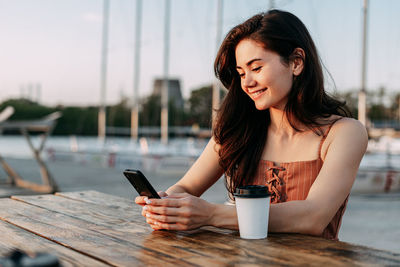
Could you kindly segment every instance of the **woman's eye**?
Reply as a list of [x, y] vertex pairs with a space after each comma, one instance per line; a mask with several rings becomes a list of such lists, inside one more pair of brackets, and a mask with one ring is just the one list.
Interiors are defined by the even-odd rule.
[[253, 71], [257, 71], [261, 70], [261, 66], [257, 67], [251, 70]]
[[243, 73], [238, 73], [240, 77], [244, 77], [246, 75]]

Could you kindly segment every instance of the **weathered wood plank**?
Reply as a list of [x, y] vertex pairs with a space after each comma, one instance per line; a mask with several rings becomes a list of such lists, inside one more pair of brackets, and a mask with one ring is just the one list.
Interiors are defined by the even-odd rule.
[[[101, 225], [105, 227], [102, 233], [107, 233], [111, 236], [115, 236], [119, 238], [134, 242], [139, 246], [152, 248], [162, 253], [166, 253], [172, 256], [184, 259], [194, 264], [202, 264], [206, 263], [216, 265], [230, 265], [232, 261], [236, 261], [243, 260], [243, 255], [252, 255], [251, 261], [262, 263], [282, 262], [288, 264], [288, 261], [281, 260], [277, 257], [280, 251], [276, 251], [275, 255], [270, 255], [264, 256], [264, 253], [257, 255], [253, 253], [251, 249], [245, 248], [243, 253], [236, 253], [237, 250], [243, 250], [241, 247], [236, 247], [230, 257], [226, 257], [227, 253], [227, 249], [221, 250], [220, 246], [225, 244], [225, 242], [210, 246], [209, 240], [199, 241], [195, 238], [182, 236], [187, 240], [182, 239], [174, 233], [164, 232], [166, 235], [170, 235], [170, 237], [159, 239], [159, 236], [152, 237], [150, 228], [145, 223], [143, 218], [136, 212], [128, 216], [123, 214], [127, 221], [120, 221], [120, 224], [112, 223], [116, 216], [121, 216], [121, 212], [117, 208], [109, 209], [104, 209], [104, 206], [87, 203], [84, 208], [78, 206], [82, 203], [74, 200], [62, 198], [50, 195], [41, 195], [43, 196], [21, 197], [15, 197], [20, 200], [34, 205], [41, 206], [73, 216], [78, 216], [82, 219], [86, 220], [90, 220], [97, 225]], [[125, 207], [129, 213], [133, 209], [139, 210], [137, 206], [132, 206], [131, 200], [128, 206]], [[130, 222], [133, 216], [140, 219], [138, 222]], [[110, 215], [109, 219], [105, 218]]]
[[64, 246], [75, 250], [114, 266], [130, 266], [155, 265], [172, 264], [186, 266], [190, 264], [182, 260], [171, 257], [170, 255], [157, 252], [150, 248], [138, 246], [135, 244], [119, 238], [104, 234], [103, 231], [107, 230], [104, 226], [100, 226], [83, 220], [60, 213], [51, 211], [11, 199], [0, 199], [0, 219], [4, 221], [9, 222], [22, 228], [28, 229], [36, 234], [58, 243]]
[[[348, 244], [348, 243], [332, 241], [310, 236], [299, 235], [299, 236], [291, 234], [283, 235], [282, 234], [276, 235], [271, 234], [268, 239], [279, 245], [282, 248], [295, 250], [304, 254], [308, 254], [319, 255], [334, 258], [341, 261], [343, 263], [352, 263], [360, 261], [366, 264], [376, 263], [377, 264], [391, 264], [400, 265], [400, 254], [387, 251], [379, 250], [362, 246]], [[88, 201], [92, 203], [100, 203], [103, 205], [118, 205], [122, 207], [129, 208], [132, 204], [132, 200], [111, 196], [95, 191], [82, 191], [84, 192], [60, 193], [64, 196], [82, 201]], [[236, 234], [231, 231], [211, 228], [209, 230], [227, 234]], [[213, 234], [205, 233], [205, 242], [209, 243], [210, 238], [221, 237], [218, 235], [214, 236]], [[223, 234], [221, 242], [216, 242], [223, 245], [229, 242], [233, 246], [232, 240], [228, 241]], [[183, 232], [177, 232], [178, 236], [188, 234]], [[187, 236], [194, 236], [190, 232]], [[264, 251], [261, 248], [261, 253]]]
[[[138, 216], [141, 208], [137, 207], [138, 211], [132, 213], [132, 200], [118, 198], [97, 192], [66, 193], [68, 198], [93, 204], [90, 209], [96, 210], [98, 216], [93, 217], [79, 210], [79, 216], [90, 219], [93, 223], [107, 225], [106, 232], [112, 236], [117, 236], [122, 239], [144, 241], [136, 244], [146, 247], [150, 247], [163, 253], [168, 253], [168, 248], [173, 248], [172, 255], [181, 257], [190, 262], [200, 264], [198, 256], [206, 258], [214, 263], [229, 265], [234, 262], [241, 262], [244, 255], [248, 262], [247, 256], [251, 257], [250, 263], [289, 264], [293, 263], [293, 258], [298, 263], [318, 265], [325, 264], [357, 264], [357, 262], [383, 264], [400, 264], [400, 256], [389, 252], [379, 251], [363, 247], [353, 246], [340, 242], [335, 242], [306, 236], [286, 235], [272, 235], [266, 240], [243, 240], [239, 238], [236, 232], [212, 228], [191, 232], [156, 232], [150, 235], [144, 223], [144, 219], [139, 220], [135, 219], [135, 226], [129, 223], [133, 216]], [[49, 200], [42, 197], [24, 197], [20, 199], [36, 205], [46, 205], [53, 196], [49, 196]], [[75, 210], [73, 202], [66, 205], [69, 211], [57, 204], [51, 208], [72, 214]], [[116, 227], [110, 223], [114, 217], [125, 218], [126, 222]], [[104, 212], [106, 204], [113, 208]], [[119, 213], [122, 209], [127, 209], [127, 213]], [[114, 206], [118, 203], [120, 211]], [[59, 199], [52, 204], [63, 201]], [[95, 204], [100, 201], [101, 205]], [[104, 218], [110, 216], [109, 220]]]
[[80, 201], [93, 204], [112, 207], [117, 207], [130, 208], [134, 202], [134, 197], [131, 199], [124, 198], [108, 194], [102, 193], [98, 191], [88, 190], [89, 191], [67, 192], [57, 192], [55, 195]]
[[33, 254], [39, 252], [44, 252], [51, 253], [57, 256], [63, 266], [110, 266], [101, 262], [55, 243], [18, 227], [0, 220], [0, 231], [1, 235], [0, 242], [0, 256], [3, 257], [13, 250], [18, 249], [24, 251], [29, 254]]
[[352, 264], [375, 265], [381, 265], [400, 266], [400, 253], [397, 253], [389, 251], [380, 250], [364, 246], [352, 244], [344, 242], [327, 240], [318, 237], [299, 235], [301, 234], [270, 234], [271, 238], [284, 250], [291, 249], [295, 249], [302, 253], [312, 253], [319, 256], [325, 256], [348, 261]]
[[[98, 205], [90, 203], [85, 203], [75, 200], [58, 196], [48, 195], [43, 195], [39, 196], [18, 196], [14, 198], [39, 207], [43, 207], [50, 210], [59, 212], [69, 216], [73, 216], [92, 223], [102, 228], [97, 230], [105, 234], [123, 239], [129, 242], [134, 242], [137, 246], [151, 248], [148, 243], [154, 243], [153, 246], [160, 254], [167, 254], [177, 258], [184, 259], [193, 264], [199, 264], [199, 262], [204, 262], [204, 256], [190, 251], [185, 248], [179, 250], [179, 242], [174, 244], [166, 240], [161, 244], [156, 240], [147, 241], [146, 246], [143, 246], [143, 242], [152, 232], [151, 228], [146, 224], [143, 218], [139, 213], [139, 209], [131, 203], [125, 207], [116, 206], [111, 208], [105, 209], [104, 205]], [[215, 257], [208, 257], [209, 264], [222, 264], [224, 262]], [[95, 227], [93, 230], [98, 229]]]
[[85, 202], [63, 197], [62, 196], [46, 194], [48, 195], [26, 196], [12, 196], [12, 199], [21, 201], [56, 212], [60, 213], [95, 223], [99, 225], [112, 226], [122, 226], [126, 223], [134, 222], [135, 224], [139, 223], [145, 226], [145, 223], [140, 215], [140, 209], [132, 202], [128, 205], [118, 205], [111, 202], [108, 206], [101, 204], [95, 204], [91, 202]]

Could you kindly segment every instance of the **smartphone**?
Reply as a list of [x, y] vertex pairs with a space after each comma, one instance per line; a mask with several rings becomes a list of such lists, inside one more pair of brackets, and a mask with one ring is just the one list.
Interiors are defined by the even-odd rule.
[[149, 198], [156, 198], [160, 199], [160, 197], [153, 187], [144, 175], [138, 170], [126, 169], [123, 173], [128, 180], [133, 186], [139, 194], [141, 196], [146, 196]]

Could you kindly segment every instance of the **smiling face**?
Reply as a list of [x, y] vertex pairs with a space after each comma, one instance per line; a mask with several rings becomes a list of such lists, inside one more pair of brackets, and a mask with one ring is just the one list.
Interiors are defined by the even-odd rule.
[[235, 54], [237, 66], [236, 68], [241, 78], [241, 86], [244, 91], [255, 103], [256, 108], [259, 110], [264, 110], [272, 107], [283, 110], [287, 102], [287, 96], [291, 89], [293, 81], [293, 77], [295, 72], [293, 63], [284, 64], [281, 58], [277, 53], [264, 49], [262, 45], [255, 41], [248, 39], [244, 39], [240, 41], [236, 47]]

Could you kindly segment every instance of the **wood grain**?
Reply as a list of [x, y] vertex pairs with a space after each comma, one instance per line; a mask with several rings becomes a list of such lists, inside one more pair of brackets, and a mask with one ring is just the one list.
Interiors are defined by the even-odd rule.
[[108, 194], [102, 193], [98, 191], [90, 190], [85, 191], [69, 192], [59, 192], [55, 193], [55, 195], [80, 201], [87, 203], [112, 207], [122, 207], [126, 208], [131, 207], [134, 201], [134, 197], [131, 199], [124, 198]]
[[21, 228], [26, 229], [36, 234], [66, 247], [85, 254], [111, 265], [118, 266], [142, 266], [148, 264], [154, 265], [173, 264], [185, 266], [189, 264], [183, 260], [175, 258], [167, 254], [163, 254], [155, 251], [151, 248], [138, 246], [131, 242], [102, 233], [108, 229], [103, 226], [79, 219], [75, 216], [68, 216], [64, 214], [37, 207], [20, 201], [9, 199], [0, 199], [0, 219], [13, 224]]
[[0, 256], [4, 257], [12, 251], [18, 249], [23, 251], [30, 255], [40, 252], [45, 252], [53, 254], [57, 256], [63, 266], [109, 266], [99, 261], [59, 245], [46, 239], [40, 237], [32, 233], [0, 220], [0, 231], [1, 235], [0, 242]]
[[240, 239], [237, 232], [208, 227], [194, 231], [184, 232], [151, 231], [140, 214], [140, 207], [134, 205], [133, 201], [100, 193], [95, 191], [87, 192], [60, 193], [55, 196], [50, 195], [46, 196], [18, 197], [19, 200], [48, 209], [64, 213], [69, 216], [74, 216], [103, 227], [102, 233], [133, 243], [142, 248], [150, 248], [162, 255], [167, 254], [183, 260], [187, 263], [203, 265], [206, 263], [215, 265], [256, 264], [291, 265], [295, 264], [318, 265], [327, 264], [331, 265], [376, 264], [400, 265], [400, 255], [395, 253], [367, 248], [310, 236], [298, 235], [271, 234], [267, 240], [246, 240]]

